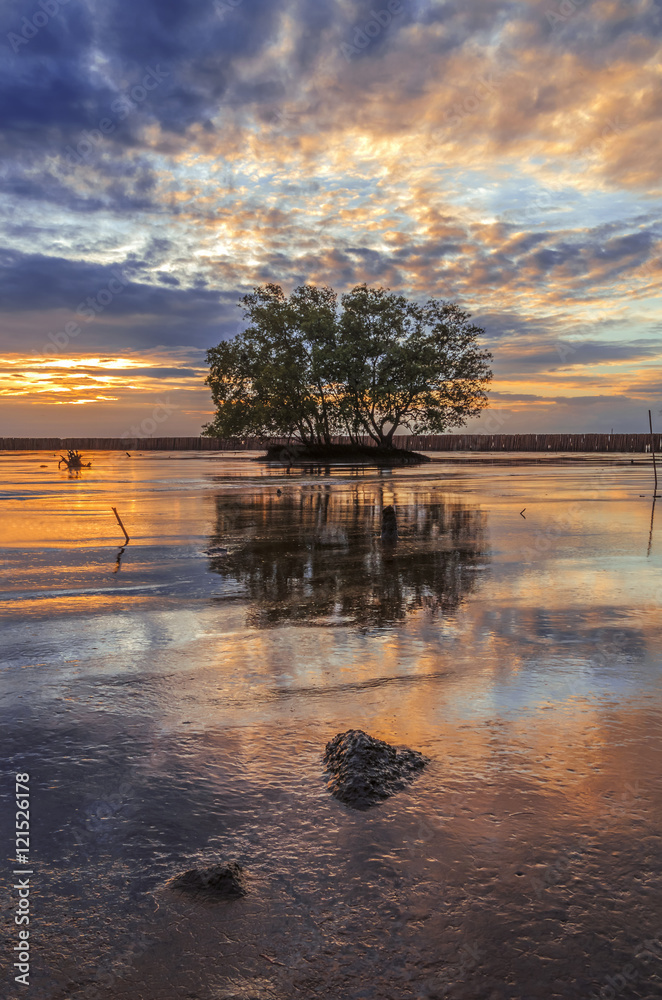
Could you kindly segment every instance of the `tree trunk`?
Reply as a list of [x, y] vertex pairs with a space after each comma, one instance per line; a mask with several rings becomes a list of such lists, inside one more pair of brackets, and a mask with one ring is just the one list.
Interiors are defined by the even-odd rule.
[[324, 443], [328, 445], [331, 443], [331, 437], [329, 428], [328, 409], [325, 395], [323, 390], [318, 383], [322, 404], [322, 419]]

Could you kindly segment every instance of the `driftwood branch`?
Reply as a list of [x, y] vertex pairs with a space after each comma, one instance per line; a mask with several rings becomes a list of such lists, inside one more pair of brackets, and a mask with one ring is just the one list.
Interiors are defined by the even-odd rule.
[[112, 510], [124, 534], [126, 542], [127, 544], [130, 540], [130, 539], [121, 519], [115, 507], [111, 507]]
[[76, 449], [69, 449], [68, 452], [67, 457], [61, 455], [58, 464], [58, 468], [64, 463], [69, 470], [74, 470], [91, 467], [91, 463], [83, 463], [82, 457]]

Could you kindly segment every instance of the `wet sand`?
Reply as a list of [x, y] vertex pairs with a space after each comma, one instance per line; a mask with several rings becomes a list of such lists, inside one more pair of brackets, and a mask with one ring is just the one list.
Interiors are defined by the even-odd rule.
[[[29, 998], [121, 1000], [359, 998], [649, 998], [662, 996], [662, 618], [662, 541], [651, 519], [651, 470], [641, 456], [567, 462], [520, 455], [436, 462], [420, 468], [290, 471], [234, 457], [96, 454], [79, 477], [56, 471], [54, 458], [40, 454], [1, 456], [3, 664], [0, 679], [4, 766], [2, 836], [11, 865], [14, 823], [10, 779], [17, 770], [31, 773], [34, 951]], [[321, 760], [326, 740], [351, 727], [422, 752], [433, 760], [409, 788], [366, 813], [355, 813], [327, 793]], [[174, 894], [167, 881], [188, 868], [238, 860], [249, 874], [247, 898], [210, 906]], [[380, 543], [380, 510], [390, 503], [397, 509], [399, 539], [394, 549]], [[3, 956], [14, 946], [12, 913], [5, 911]], [[110, 506], [116, 506], [132, 538], [124, 549]], [[25, 995], [8, 977], [8, 997]]]

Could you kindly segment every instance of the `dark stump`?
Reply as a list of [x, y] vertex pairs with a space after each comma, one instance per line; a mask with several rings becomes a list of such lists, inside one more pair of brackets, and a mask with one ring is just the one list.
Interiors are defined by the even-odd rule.
[[329, 790], [340, 801], [357, 810], [366, 810], [407, 786], [429, 761], [429, 757], [408, 748], [396, 748], [383, 741], [373, 738], [361, 730], [350, 730], [334, 737], [326, 746], [324, 761], [331, 776], [328, 785]]
[[381, 527], [381, 539], [385, 542], [396, 542], [398, 539], [398, 533], [397, 518], [395, 510], [392, 505], [388, 505], [383, 509]]

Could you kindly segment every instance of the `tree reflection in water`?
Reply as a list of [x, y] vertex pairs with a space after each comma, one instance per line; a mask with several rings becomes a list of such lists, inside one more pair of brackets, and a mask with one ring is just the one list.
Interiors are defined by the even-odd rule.
[[[250, 623], [260, 628], [288, 623], [326, 625], [351, 624], [364, 627], [386, 626], [400, 622], [419, 609], [443, 615], [454, 611], [466, 595], [475, 590], [488, 557], [485, 542], [486, 514], [477, 507], [456, 500], [443, 502], [427, 491], [387, 491], [381, 486], [291, 485], [279, 497], [273, 488], [240, 495], [223, 494], [216, 498], [217, 520], [215, 533], [210, 539], [210, 570], [243, 585], [251, 602]], [[396, 505], [399, 539], [395, 545], [381, 542], [381, 511], [389, 502]]]

